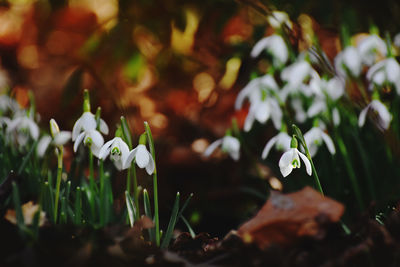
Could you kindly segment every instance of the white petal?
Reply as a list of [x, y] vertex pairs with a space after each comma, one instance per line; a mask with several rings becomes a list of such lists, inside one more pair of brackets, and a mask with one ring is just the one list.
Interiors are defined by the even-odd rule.
[[244, 123], [244, 131], [247, 132], [251, 130], [253, 124], [255, 119], [254, 114], [254, 113], [249, 111], [249, 113], [248, 113]]
[[288, 165], [292, 165], [292, 163], [294, 156], [295, 151], [294, 148], [291, 148], [291, 149], [285, 152], [281, 157], [279, 163], [279, 167], [283, 167]]
[[209, 145], [205, 151], [204, 150], [203, 156], [208, 157], [214, 152], [216, 148], [222, 144], [223, 140], [224, 139], [219, 139], [215, 141]]
[[261, 101], [263, 102], [258, 103], [256, 108], [255, 111], [255, 116], [256, 120], [260, 122], [261, 123], [265, 123], [268, 119], [270, 115], [270, 112], [268, 103], [265, 101]]
[[259, 85], [259, 81], [260, 82], [258, 78], [251, 80], [239, 93], [236, 99], [235, 104], [235, 110], [238, 110], [242, 108], [243, 103], [245, 99], [249, 97], [249, 96], [253, 90], [258, 90]]
[[101, 134], [96, 130], [91, 130], [87, 132], [87, 137], [89, 137], [91, 138], [93, 143], [92, 144], [100, 149], [103, 145], [104, 144], [104, 140]]
[[345, 91], [345, 86], [343, 81], [338, 77], [334, 77], [328, 81], [326, 88], [327, 93], [332, 100], [336, 100], [343, 96], [343, 95]]
[[312, 104], [309, 108], [307, 112], [307, 116], [311, 118], [326, 110], [327, 106], [326, 102], [323, 100], [319, 100], [315, 99]]
[[135, 157], [137, 153], [138, 149], [138, 147], [134, 148], [132, 151], [131, 150], [123, 163], [123, 169], [125, 169], [129, 168], [129, 165], [130, 167], [132, 161]]
[[10, 121], [10, 122], [7, 126], [7, 133], [9, 133], [13, 131], [21, 124], [22, 120], [22, 118], [20, 117], [18, 117], [14, 119]]
[[271, 40], [269, 37], [264, 37], [266, 38], [263, 38], [256, 43], [253, 48], [250, 55], [252, 56], [250, 57], [257, 57], [269, 44]]
[[109, 129], [107, 124], [106, 123], [103, 119], [100, 119], [100, 128], [99, 126], [100, 132], [101, 132], [106, 135], [109, 133]]
[[51, 140], [51, 137], [49, 136], [43, 136], [38, 143], [37, 148], [37, 154], [39, 157], [43, 157], [47, 149], [50, 144]]
[[358, 126], [361, 128], [365, 123], [367, 113], [370, 106], [370, 104], [368, 105], [360, 112], [358, 122]]
[[378, 62], [368, 69], [366, 76], [369, 81], [372, 81], [373, 77], [377, 72], [382, 70], [382, 69], [385, 65], [386, 64], [386, 60], [381, 60], [383, 61]]
[[335, 147], [331, 138], [331, 137], [321, 130], [321, 136], [327, 146], [327, 147], [329, 151], [332, 155], [336, 153]]
[[88, 131], [95, 130], [97, 126], [97, 123], [94, 114], [93, 114], [90, 112], [84, 112], [81, 117], [81, 123], [80, 121], [81, 127], [82, 127], [84, 131]]
[[147, 165], [146, 166], [146, 171], [149, 175], [153, 174], [155, 168], [155, 164], [151, 154], [149, 152], [149, 161]]
[[352, 46], [348, 47], [344, 50], [343, 59], [343, 63], [350, 71], [354, 76], [358, 77], [361, 71], [361, 58], [359, 53], [355, 47], [350, 47]]
[[114, 166], [118, 169], [116, 170], [121, 171], [123, 168], [123, 163], [121, 159], [118, 160], [114, 161], [113, 160]]
[[306, 170], [307, 174], [311, 176], [312, 172], [311, 164], [309, 160], [305, 155], [298, 151], [297, 150], [298, 154], [305, 164], [306, 168]]
[[29, 129], [31, 136], [34, 140], [37, 140], [39, 136], [39, 128], [36, 123], [32, 120], [29, 119], [28, 124]]
[[273, 76], [268, 74], [265, 75], [261, 77], [260, 78], [259, 83], [262, 88], [264, 88], [272, 90], [276, 92], [280, 89], [279, 88]]
[[388, 58], [387, 61], [386, 68], [387, 78], [390, 82], [394, 83], [400, 79], [400, 67], [397, 61], [393, 58]]
[[136, 161], [137, 165], [141, 168], [145, 168], [148, 165], [149, 161], [149, 153], [144, 145], [140, 144], [137, 148], [138, 149], [136, 155]]
[[72, 134], [72, 141], [75, 141], [76, 140], [78, 136], [81, 131], [81, 118], [79, 118], [75, 123], [73, 127]]
[[55, 136], [53, 141], [55, 145], [63, 145], [67, 143], [70, 140], [71, 136], [71, 132], [67, 131], [61, 131]]
[[377, 100], [373, 100], [370, 104], [373, 109], [377, 111], [377, 113], [378, 113], [383, 125], [382, 126], [385, 130], [389, 128], [391, 120], [392, 120], [392, 116], [384, 104]]
[[278, 135], [277, 135], [273, 137], [266, 143], [265, 148], [264, 147], [262, 154], [262, 159], [265, 159], [268, 155], [270, 151], [273, 146], [277, 141], [278, 139]]
[[81, 132], [83, 133], [80, 133], [77, 137], [75, 141], [73, 149], [75, 153], [76, 152], [80, 143], [81, 143], [84, 138], [86, 133], [85, 132]]
[[338, 126], [340, 123], [340, 114], [337, 108], [334, 108], [332, 111], [332, 117], [334, 126]]
[[101, 148], [99, 152], [99, 159], [104, 159], [102, 160], [106, 159], [109, 154], [111, 150], [111, 146], [113, 143], [115, 139], [115, 138], [111, 140], [106, 142]]

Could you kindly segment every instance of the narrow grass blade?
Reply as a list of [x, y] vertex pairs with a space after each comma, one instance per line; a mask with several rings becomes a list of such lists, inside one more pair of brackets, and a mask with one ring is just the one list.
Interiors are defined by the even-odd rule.
[[128, 144], [130, 150], [131, 148], [132, 150], [132, 145], [131, 132], [128, 124], [124, 116], [121, 116], [120, 121], [121, 119], [121, 125], [123, 137], [124, 141]]
[[179, 192], [177, 192], [175, 202], [172, 211], [170, 219], [167, 230], [161, 244], [161, 248], [163, 249], [167, 248], [169, 244], [172, 237], [173, 231], [175, 227], [177, 221], [177, 217], [179, 209], [179, 204], [180, 196]]
[[74, 213], [75, 216], [74, 221], [76, 225], [80, 225], [81, 223], [81, 214], [82, 216], [81, 209], [82, 204], [81, 197], [81, 188], [79, 187], [76, 188], [75, 197], [75, 203], [74, 208], [75, 212]]
[[19, 191], [17, 186], [15, 182], [12, 182], [13, 192], [12, 190], [14, 207], [15, 208], [17, 224], [20, 229], [24, 229], [25, 228], [25, 224], [20, 201]]
[[128, 191], [125, 191], [125, 197], [128, 214], [129, 222], [130, 222], [130, 226], [133, 227], [135, 220], [136, 216], [136, 212], [137, 212], [133, 201]]
[[181, 218], [183, 213], [191, 199], [192, 199], [193, 195], [193, 193], [191, 193], [184, 203], [179, 211], [177, 218], [179, 221], [179, 218]]
[[184, 216], [179, 217], [181, 218], [183, 222], [186, 226], [187, 227], [190, 234], [192, 238], [195, 238], [196, 235], [194, 231], [190, 225], [190, 224]]
[[24, 158], [21, 165], [20, 166], [17, 172], [18, 175], [20, 175], [24, 169], [27, 164], [33, 153], [36, 149], [36, 147], [38, 143], [38, 141], [35, 141], [25, 157]]
[[[151, 219], [153, 220], [153, 218], [152, 214], [150, 201], [148, 193], [146, 189], [144, 189], [143, 192], [144, 203], [144, 207], [145, 215]], [[155, 241], [155, 227], [148, 229], [149, 235], [149, 237], [152, 243], [153, 242]]]

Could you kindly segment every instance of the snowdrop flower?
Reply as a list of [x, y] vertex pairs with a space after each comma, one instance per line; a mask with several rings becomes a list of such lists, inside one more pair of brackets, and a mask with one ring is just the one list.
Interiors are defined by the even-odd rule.
[[284, 69], [281, 73], [281, 78], [288, 83], [290, 87], [299, 87], [307, 77], [311, 74], [312, 70], [312, 68], [310, 64], [306, 61], [299, 61], [290, 65]]
[[262, 39], [257, 42], [254, 46], [251, 52], [251, 57], [255, 57], [259, 56], [262, 51], [265, 50], [273, 57], [273, 64], [276, 68], [283, 65], [287, 62], [288, 58], [288, 50], [285, 42], [281, 36], [279, 35], [274, 34], [274, 35], [269, 36]]
[[292, 28], [292, 23], [289, 18], [288, 14], [286, 12], [278, 11], [272, 11], [272, 14], [269, 16], [267, 18], [269, 25], [275, 29], [279, 29], [284, 24], [290, 28]]
[[348, 73], [349, 74], [355, 77], [357, 77], [360, 75], [362, 66], [361, 63], [361, 56], [359, 52], [356, 48], [352, 46], [348, 46], [341, 52], [336, 56], [334, 62], [336, 71], [337, 71], [340, 76], [346, 77]]
[[306, 167], [307, 174], [311, 176], [312, 172], [311, 164], [308, 158], [302, 153], [297, 149], [297, 140], [293, 136], [290, 149], [284, 153], [280, 159], [279, 164], [280, 170], [283, 176], [285, 177], [289, 175], [295, 167], [296, 168], [300, 168], [301, 164], [300, 163], [300, 157], [304, 163]]
[[105, 160], [109, 154], [112, 161], [113, 161], [115, 166], [118, 170], [122, 170], [127, 168], [130, 166], [130, 162], [127, 164], [125, 164], [129, 154], [129, 148], [127, 144], [119, 137], [115, 137], [115, 138], [105, 143], [102, 147], [99, 152], [99, 159]]
[[220, 146], [223, 151], [228, 153], [231, 157], [233, 159], [236, 161], [239, 160], [240, 156], [240, 143], [238, 139], [234, 137], [227, 135], [222, 138], [217, 140], [210, 144], [203, 154], [205, 157], [209, 157], [215, 150], [216, 148]]
[[295, 120], [300, 123], [304, 123], [307, 118], [307, 115], [303, 107], [303, 103], [301, 99], [299, 98], [293, 98], [290, 102], [293, 109], [294, 109], [295, 115]]
[[[367, 79], [377, 85], [382, 86], [384, 82], [388, 82], [393, 84], [398, 94], [400, 95], [400, 66], [398, 62], [393, 58], [388, 58], [377, 63], [370, 68], [367, 73]], [[372, 83], [369, 88], [371, 91], [372, 87]]]
[[312, 127], [308, 132], [304, 134], [304, 138], [308, 147], [311, 157], [314, 157], [318, 150], [318, 147], [324, 142], [326, 145], [329, 151], [332, 155], [336, 153], [335, 147], [332, 140], [329, 135], [324, 132], [322, 128], [318, 127]]
[[5, 112], [9, 110], [10, 110], [13, 112], [15, 112], [20, 109], [20, 107], [17, 101], [8, 96], [8, 95], [5, 94], [0, 96], [0, 111]]
[[235, 109], [237, 110], [241, 109], [246, 98], [251, 102], [258, 101], [262, 98], [262, 90], [266, 89], [267, 90], [271, 90], [275, 92], [278, 92], [279, 88], [275, 80], [271, 75], [268, 74], [261, 77], [251, 80], [239, 93], [236, 99], [235, 104]]
[[76, 138], [75, 141], [73, 148], [74, 152], [77, 152], [77, 150], [80, 144], [83, 140], [83, 144], [89, 147], [94, 156], [99, 157], [99, 154], [100, 150], [104, 143], [104, 141], [103, 137], [100, 132], [95, 129], [91, 129], [91, 130], [81, 132]]
[[379, 124], [385, 131], [389, 128], [391, 120], [392, 120], [392, 116], [386, 107], [381, 101], [377, 100], [372, 100], [360, 113], [358, 123], [359, 127], [362, 127], [365, 123], [367, 112], [371, 109], [377, 112], [379, 119]]
[[291, 138], [287, 133], [282, 131], [275, 136], [270, 139], [265, 146], [262, 153], [262, 159], [268, 158], [267, 157], [271, 149], [274, 145], [277, 150], [282, 150], [286, 151], [290, 149]]
[[378, 36], [374, 34], [372, 34], [367, 37], [361, 41], [357, 47], [358, 50], [361, 58], [362, 63], [363, 63], [368, 66], [370, 66], [374, 64], [378, 55], [386, 56], [387, 54], [387, 48], [385, 42]]
[[398, 33], [394, 36], [393, 41], [394, 46], [397, 46], [395, 47], [400, 48], [400, 33]]
[[[70, 140], [71, 136], [71, 132], [67, 131], [60, 131], [59, 127], [57, 123], [54, 119], [50, 119], [50, 126], [51, 136], [46, 135], [41, 138], [38, 144], [37, 149], [37, 154], [39, 157], [43, 157], [46, 151], [50, 144], [52, 144], [57, 147], [63, 146], [64, 145]], [[58, 150], [56, 150], [57, 152], [58, 154]]]
[[[82, 114], [82, 115], [75, 123], [73, 127], [72, 136], [72, 141], [75, 141], [81, 133], [82, 131], [86, 132], [97, 129], [97, 125], [95, 115], [90, 112], [91, 111], [87, 111]], [[100, 119], [100, 123], [99, 127], [100, 131], [104, 134], [108, 134], [109, 130], [107, 125], [104, 120]]]
[[128, 168], [132, 161], [133, 160], [135, 159], [136, 164], [141, 168], [145, 168], [147, 173], [150, 175], [154, 172], [155, 166], [155, 164], [152, 156], [150, 152], [149, 152], [144, 144], [139, 144], [136, 148], [129, 152], [129, 153], [123, 165], [124, 169]]
[[19, 115], [13, 119], [8, 123], [6, 133], [10, 134], [14, 132], [16, 133], [16, 141], [17, 141], [19, 145], [24, 146], [27, 142], [29, 138], [29, 135], [33, 140], [38, 140], [39, 136], [39, 128], [38, 126], [31, 117], [26, 114], [24, 115]]
[[279, 105], [278, 101], [274, 98], [267, 98], [264, 100], [260, 100], [251, 102], [250, 108], [244, 123], [244, 129], [246, 132], [250, 131], [255, 120], [259, 121], [261, 124], [266, 123], [269, 118], [271, 118], [274, 125], [276, 129], [280, 129], [282, 120], [283, 114]]

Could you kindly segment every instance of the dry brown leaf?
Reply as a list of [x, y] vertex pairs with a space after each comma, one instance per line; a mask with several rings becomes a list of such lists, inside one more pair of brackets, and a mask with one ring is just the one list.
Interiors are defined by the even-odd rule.
[[267, 248], [271, 243], [286, 245], [293, 243], [300, 237], [307, 236], [317, 236], [323, 226], [319, 223], [319, 218], [323, 217], [326, 222], [338, 222], [344, 211], [344, 206], [340, 203], [327, 197], [322, 196], [321, 194], [310, 187], [306, 187], [300, 191], [288, 194], [272, 193], [269, 199], [256, 216], [244, 224], [239, 228], [238, 233], [245, 242], [254, 242], [262, 249]]

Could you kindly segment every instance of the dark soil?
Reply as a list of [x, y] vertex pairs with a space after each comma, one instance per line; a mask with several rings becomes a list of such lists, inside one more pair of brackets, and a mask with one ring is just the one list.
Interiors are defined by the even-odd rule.
[[346, 235], [339, 224], [324, 224], [324, 231], [317, 236], [300, 238], [288, 246], [272, 245], [262, 251], [254, 244], [245, 244], [239, 236], [233, 230], [221, 240], [212, 237], [205, 233], [197, 235], [194, 239], [187, 233], [180, 233], [168, 250], [161, 250], [146, 242], [140, 229], [123, 226], [112, 226], [99, 230], [66, 226], [45, 226], [41, 228], [38, 242], [28, 241], [19, 234], [16, 226], [9, 223], [3, 219], [0, 225], [1, 246], [0, 253], [0, 266], [141, 266], [145, 265], [158, 266], [297, 266], [400, 266], [400, 215], [399, 211], [395, 211], [386, 218], [385, 225], [381, 225], [376, 221], [366, 217], [360, 219], [352, 228], [352, 234]]

